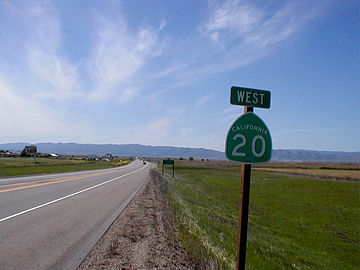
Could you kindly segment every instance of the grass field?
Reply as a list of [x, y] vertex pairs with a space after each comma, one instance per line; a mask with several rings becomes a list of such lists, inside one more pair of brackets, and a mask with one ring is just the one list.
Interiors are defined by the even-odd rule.
[[[254, 170], [252, 174], [251, 186], [247, 265], [247, 269], [322, 269], [326, 270], [349, 269], [357, 269], [360, 264], [359, 247], [360, 242], [359, 181], [339, 181], [312, 179], [311, 177], [287, 175], [268, 171], [260, 171]], [[236, 242], [236, 229], [239, 199], [241, 170], [237, 164], [225, 162], [180, 162], [176, 161], [176, 179], [169, 177], [171, 171], [166, 171], [168, 176], [164, 177], [175, 221], [180, 226], [180, 236], [187, 250], [204, 264], [219, 269], [234, 269]]]
[[61, 172], [76, 171], [97, 169], [101, 169], [110, 168], [127, 164], [129, 161], [119, 162], [113, 162], [91, 161], [80, 160], [62, 159], [35, 158], [0, 158], [0, 177], [23, 175], [36, 174], [52, 173]]

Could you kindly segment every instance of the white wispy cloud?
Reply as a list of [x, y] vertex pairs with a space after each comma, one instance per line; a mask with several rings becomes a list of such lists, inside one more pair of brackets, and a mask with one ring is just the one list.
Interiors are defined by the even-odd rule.
[[153, 74], [152, 79], [167, 79], [172, 83], [165, 84], [151, 96], [157, 96], [175, 88], [190, 84], [199, 79], [217, 73], [236, 69], [262, 58], [284, 46], [285, 42], [299, 33], [315, 18], [323, 11], [321, 3], [313, 3], [292, 1], [284, 3], [280, 2], [270, 8], [265, 5], [257, 5], [254, 1], [238, 0], [229, 0], [227, 1], [209, 1], [208, 15], [197, 27], [198, 33], [189, 34], [186, 40], [176, 40], [175, 36], [169, 39], [177, 44], [171, 44], [173, 61], [165, 63], [162, 69]]
[[40, 48], [33, 47], [29, 47], [28, 60], [32, 74], [37, 77], [37, 86], [34, 92], [35, 97], [49, 98], [54, 99], [78, 96], [80, 94], [75, 92], [78, 87], [78, 79], [77, 70], [74, 66], [52, 52], [48, 52]]
[[[297, 33], [314, 18], [321, 12], [320, 4], [309, 5], [308, 3], [300, 3], [296, 1], [292, 1], [283, 4], [273, 9], [257, 6], [253, 1], [237, 0], [230, 0], [220, 3], [218, 2], [211, 2], [209, 9], [209, 15], [206, 21], [200, 25], [199, 30], [204, 37], [209, 39], [216, 45], [218, 45], [219, 50], [213, 50], [212, 59], [219, 59], [216, 65], [212, 65], [212, 71], [219, 71], [231, 69], [247, 64], [267, 55], [277, 48], [277, 46]], [[205, 71], [209, 71], [208, 67]]]
[[[0, 71], [0, 121], [2, 126], [0, 139], [9, 138], [22, 141], [39, 140], [49, 138], [63, 140], [72, 136], [82, 136], [86, 134], [86, 127], [77, 125], [76, 121], [68, 122], [62, 116], [64, 106], [53, 106], [56, 102], [75, 96], [75, 91], [78, 87], [78, 73], [77, 66], [68, 61], [62, 53], [62, 41], [61, 24], [58, 14], [49, 1], [29, 1], [23, 2], [9, 1], [0, 3], [0, 8], [10, 16], [4, 17], [4, 25], [14, 27], [14, 33], [1, 40], [4, 50], [1, 50]], [[68, 130], [72, 131], [70, 135]]]
[[214, 41], [222, 45], [226, 40], [231, 39], [235, 36], [242, 36], [252, 32], [259, 27], [265, 13], [259, 9], [252, 5], [248, 4], [243, 1], [231, 0], [232, 1], [227, 1], [222, 5], [213, 9], [206, 23], [200, 27], [200, 31], [207, 35]]
[[27, 53], [27, 58], [29, 70], [33, 76], [36, 86], [34, 93], [37, 97], [56, 98], [65, 98], [77, 95], [76, 90], [79, 86], [77, 66], [67, 61], [65, 57], [60, 54], [62, 41], [61, 25], [59, 17], [56, 11], [48, 1], [33, 2], [31, 6], [27, 7], [25, 16], [27, 21], [31, 22], [30, 35], [25, 45]]
[[137, 87], [129, 87], [125, 89], [123, 89], [121, 90], [118, 98], [118, 101], [120, 104], [129, 102], [131, 100], [136, 96], [140, 89]]
[[[76, 100], [98, 102], [111, 100], [122, 103], [129, 102], [143, 90], [145, 85], [152, 85], [153, 91], [147, 93], [148, 95], [157, 96], [175, 88], [179, 88], [192, 82], [202, 76], [208, 76], [214, 73], [239, 67], [269, 54], [276, 45], [297, 33], [319, 12], [315, 5], [304, 8], [305, 4], [294, 2], [279, 5], [271, 10], [255, 5], [254, 2], [241, 0], [229, 0], [224, 2], [210, 1], [208, 16], [198, 28], [203, 38], [190, 34], [185, 41], [181, 42], [174, 37], [170, 39], [163, 37], [162, 29], [169, 23], [163, 18], [158, 26], [153, 27], [147, 23], [135, 28], [129, 26], [120, 9], [112, 14], [102, 14], [99, 10], [94, 17], [94, 27], [89, 31], [92, 36], [92, 52], [86, 56], [87, 71], [82, 64], [69, 61], [64, 53], [61, 17], [50, 1], [33, 1], [13, 8], [29, 25], [24, 45], [27, 55], [28, 74], [34, 75], [28, 86], [33, 89], [29, 91], [34, 97], [51, 99], [76, 98]], [[154, 58], [162, 58], [154, 69], [152, 65]], [[165, 45], [172, 48], [163, 56]], [[163, 80], [160, 88], [157, 80]], [[114, 99], [114, 95], [120, 97]]]
[[[7, 17], [5, 27], [0, 25], [0, 31], [8, 26], [14, 28], [15, 35], [0, 35], [0, 99], [2, 131], [0, 138], [15, 138], [21, 129], [24, 138], [50, 138], [54, 140], [82, 140], [106, 142], [106, 137], [114, 143], [122, 132], [122, 142], [128, 141], [153, 144], [182, 143], [187, 144], [188, 138], [197, 133], [204, 121], [229, 121], [234, 119], [240, 109], [228, 110], [201, 119], [192, 112], [204, 108], [217, 94], [214, 90], [197, 99], [198, 95], [180, 95], [181, 91], [192, 91], [189, 85], [219, 72], [236, 69], [271, 53], [302, 30], [319, 12], [315, 4], [311, 6], [298, 1], [278, 2], [271, 9], [256, 5], [253, 0], [210, 1], [208, 15], [201, 24], [195, 24], [181, 32], [173, 32], [173, 19], [161, 19], [152, 26], [145, 18], [140, 18], [138, 23], [131, 24], [121, 9], [119, 1], [111, 12], [100, 13], [111, 6], [107, 1], [98, 5], [89, 5], [89, 10], [95, 7], [96, 11], [83, 13], [93, 17], [87, 18], [85, 40], [89, 43], [84, 46], [82, 40], [72, 40], [74, 32], [70, 31], [63, 4], [50, 1], [0, 1], [0, 9], [7, 9], [12, 16]], [[215, 140], [222, 142], [221, 134], [201, 140], [210, 146]], [[139, 110], [130, 114], [125, 105], [133, 105], [136, 99]], [[110, 122], [119, 114], [117, 127], [112, 128]], [[177, 95], [171, 96], [171, 101], [176, 100], [176, 109], [172, 102], [166, 103], [175, 90]], [[68, 50], [70, 40], [75, 47]], [[127, 121], [128, 117], [133, 117], [138, 121]], [[79, 48], [87, 48], [79, 54]], [[101, 107], [103, 101], [109, 107]], [[79, 30], [74, 23], [74, 29]]]
[[194, 104], [195, 109], [198, 109], [206, 103], [210, 101], [212, 99], [216, 97], [213, 95], [206, 95], [202, 97], [195, 103], [195, 106]]
[[137, 91], [133, 91], [134, 87], [129, 81], [139, 74], [140, 69], [146, 64], [148, 60], [161, 54], [163, 46], [159, 36], [159, 32], [149, 26], [145, 28], [141, 28], [137, 31], [133, 32], [128, 29], [127, 22], [119, 15], [114, 18], [108, 18], [98, 15], [97, 18], [98, 27], [94, 49], [94, 53], [90, 58], [91, 67], [95, 70], [92, 74], [95, 87], [90, 93], [89, 100], [98, 100], [111, 98], [111, 97], [116, 86], [116, 92], [123, 92], [121, 95], [129, 97], [130, 91], [134, 97]]
[[152, 75], [153, 78], [158, 78], [165, 77], [171, 74], [171, 75], [179, 71], [181, 71], [189, 67], [189, 66], [194, 63], [192, 62], [188, 63], [185, 63], [173, 65], [167, 67], [163, 70], [161, 70]]

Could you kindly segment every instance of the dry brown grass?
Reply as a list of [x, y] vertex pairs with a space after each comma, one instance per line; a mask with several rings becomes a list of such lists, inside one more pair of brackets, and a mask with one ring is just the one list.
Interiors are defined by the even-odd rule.
[[360, 170], [360, 164], [358, 163], [335, 163], [313, 162], [269, 162], [262, 164], [256, 165], [256, 167], [278, 168], [300, 168], [307, 169], [311, 168], [322, 169], [334, 169], [355, 170]]
[[294, 175], [300, 175], [326, 179], [341, 180], [360, 181], [360, 164], [350, 163], [329, 163], [307, 162], [270, 162], [263, 164], [255, 166], [255, 170], [282, 173]]

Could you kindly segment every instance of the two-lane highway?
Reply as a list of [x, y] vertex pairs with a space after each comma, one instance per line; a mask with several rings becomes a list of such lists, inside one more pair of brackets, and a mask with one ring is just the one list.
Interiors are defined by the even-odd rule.
[[130, 201], [144, 182], [149, 173], [149, 164], [145, 165], [138, 160], [128, 165], [112, 169], [34, 176], [0, 179], [0, 270], [37, 269], [75, 269], [82, 261], [91, 249]]

